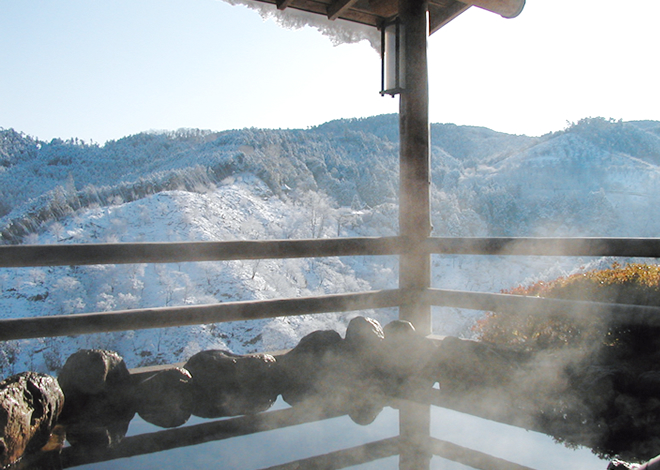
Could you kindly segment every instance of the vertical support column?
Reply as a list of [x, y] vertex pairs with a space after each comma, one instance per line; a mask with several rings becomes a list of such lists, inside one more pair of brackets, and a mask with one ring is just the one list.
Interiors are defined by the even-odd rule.
[[[399, 14], [403, 27], [404, 35], [403, 39], [405, 55], [404, 90], [400, 95], [400, 193], [399, 198], [400, 208], [399, 219], [401, 236], [407, 241], [407, 254], [400, 255], [399, 278], [399, 287], [411, 293], [410, 302], [400, 307], [400, 318], [411, 322], [420, 334], [426, 335], [431, 333], [431, 309], [429, 304], [423, 301], [421, 294], [430, 287], [431, 273], [430, 254], [422, 250], [422, 242], [430, 236], [432, 230], [430, 212], [430, 142], [427, 55], [428, 24], [426, 0], [399, 0]], [[401, 405], [399, 412], [399, 422], [401, 442], [399, 465], [400, 470], [418, 470], [429, 469], [431, 456], [429, 451], [430, 427], [430, 406], [409, 402]]]
[[430, 215], [430, 144], [427, 54], [428, 25], [426, 0], [399, 0], [399, 16], [403, 24], [405, 60], [404, 90], [400, 95], [400, 213], [399, 217], [400, 233], [408, 245], [409, 252], [400, 256], [399, 287], [412, 293], [413, 302], [400, 307], [400, 318], [412, 322], [418, 332], [425, 335], [431, 333], [431, 309], [415, 293], [421, 293], [430, 286], [430, 255], [421, 249], [421, 242], [429, 237], [432, 229]]

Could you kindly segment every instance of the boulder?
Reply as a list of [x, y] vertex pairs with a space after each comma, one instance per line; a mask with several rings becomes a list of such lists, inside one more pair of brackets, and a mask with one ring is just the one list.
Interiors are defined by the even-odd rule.
[[344, 340], [337, 332], [330, 330], [316, 331], [304, 337], [296, 347], [279, 359], [278, 364], [282, 386], [282, 396], [287, 403], [292, 404], [315, 401], [327, 409], [340, 407], [357, 396], [380, 396], [382, 391], [382, 380], [378, 366], [384, 353], [384, 332], [378, 321], [363, 317], [355, 317], [349, 322]]
[[353, 399], [347, 402], [348, 407], [347, 412], [352, 421], [359, 425], [366, 426], [374, 422], [384, 408], [382, 397], [371, 395], [364, 396], [362, 395], [352, 397]]
[[345, 336], [345, 343], [346, 349], [359, 353], [366, 359], [373, 359], [380, 353], [385, 335], [381, 326], [377, 320], [365, 317], [359, 316], [352, 319], [348, 324]]
[[[377, 320], [359, 316], [352, 319], [348, 324], [343, 345], [343, 350], [347, 355], [347, 361], [351, 362], [358, 366], [356, 372], [359, 376], [364, 371], [372, 372], [383, 354], [383, 345], [384, 335], [383, 328]], [[349, 366], [348, 362], [345, 366]]]
[[183, 425], [190, 417], [193, 407], [192, 382], [192, 375], [185, 369], [178, 367], [161, 371], [139, 382], [135, 388], [135, 401], [138, 414], [146, 421], [161, 427], [169, 428]]
[[298, 403], [306, 397], [320, 393], [331, 377], [330, 383], [335, 382], [334, 378], [341, 366], [343, 360], [341, 356], [343, 341], [338, 332], [331, 330], [319, 330], [311, 333], [302, 338], [296, 347], [287, 353], [279, 357], [277, 361], [277, 378], [278, 388], [285, 401], [290, 404]]
[[135, 414], [132, 396], [133, 385], [130, 374], [122, 357], [114, 351], [98, 350], [80, 350], [69, 357], [57, 378], [66, 398], [66, 404], [60, 420], [66, 425], [68, 439], [73, 445], [112, 445], [121, 440], [131, 419]]
[[21, 457], [24, 452], [37, 450], [47, 443], [51, 430], [59, 416], [64, 404], [64, 395], [56, 379], [47, 375], [31, 372], [26, 372], [8, 378], [0, 383], [0, 468], [13, 463]]
[[401, 387], [408, 386], [426, 386], [430, 388], [433, 381], [430, 372], [437, 349], [433, 341], [422, 336], [417, 333], [412, 323], [402, 320], [396, 320], [391, 322], [383, 328], [384, 338], [382, 346], [382, 354], [378, 366], [382, 376], [384, 377], [390, 393], [398, 393]]
[[276, 399], [279, 393], [275, 384], [275, 358], [268, 354], [259, 354], [239, 355], [223, 350], [207, 350], [196, 354], [190, 358], [184, 367], [192, 376], [193, 409], [192, 413], [197, 416], [210, 418], [259, 412], [269, 408]]
[[73, 447], [80, 448], [84, 448], [86, 452], [94, 452], [104, 448], [110, 448], [116, 445], [124, 439], [127, 433], [131, 421], [134, 413], [129, 416], [124, 416], [120, 415], [111, 421], [96, 419], [98, 417], [94, 417], [89, 421], [81, 420], [66, 424], [66, 439]]
[[58, 377], [60, 385], [65, 395], [93, 395], [110, 392], [115, 392], [130, 385], [130, 375], [123, 359], [120, 355], [112, 351], [95, 349], [93, 350], [80, 350], [69, 357], [63, 367]]

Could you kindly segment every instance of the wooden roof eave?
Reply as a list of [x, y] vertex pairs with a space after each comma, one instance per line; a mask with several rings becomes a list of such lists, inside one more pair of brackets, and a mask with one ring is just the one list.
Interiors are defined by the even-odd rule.
[[434, 33], [454, 19], [472, 6], [456, 0], [453, 4], [447, 7], [441, 8], [432, 3], [429, 3], [429, 33], [430, 35]]
[[[397, 14], [398, 0], [254, 0], [263, 3], [274, 4], [279, 11], [291, 8], [323, 16], [331, 20], [341, 19], [373, 27], [377, 27]], [[478, 7], [501, 15], [506, 18], [513, 18], [521, 12], [526, 0], [429, 0], [428, 6], [430, 21], [429, 33], [432, 34], [457, 17], [472, 6]]]

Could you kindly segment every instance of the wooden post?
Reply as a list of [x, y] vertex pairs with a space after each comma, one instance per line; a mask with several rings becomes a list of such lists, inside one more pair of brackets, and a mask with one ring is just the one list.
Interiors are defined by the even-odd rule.
[[[400, 318], [411, 322], [420, 334], [426, 335], [431, 333], [431, 308], [423, 294], [430, 286], [431, 273], [430, 264], [431, 254], [424, 249], [424, 241], [431, 235], [430, 200], [430, 144], [428, 78], [427, 63], [427, 42], [429, 31], [427, 16], [427, 4], [425, 0], [399, 0], [399, 17], [403, 26], [403, 36], [405, 64], [403, 90], [400, 96], [400, 210], [399, 214], [400, 232], [408, 251], [400, 256], [399, 283], [401, 289], [411, 292], [410, 302], [400, 307]], [[400, 451], [399, 466], [400, 470], [421, 470], [429, 468], [431, 456], [427, 446], [430, 434], [430, 406], [408, 403], [400, 408], [399, 421], [402, 444]]]
[[[399, 16], [403, 25], [403, 39], [405, 55], [404, 90], [400, 96], [400, 232], [409, 250], [406, 254], [400, 256], [400, 287], [413, 292], [417, 291], [421, 294], [430, 286], [430, 254], [423, 249], [422, 241], [429, 237], [432, 229], [430, 219], [430, 137], [428, 103], [427, 43], [429, 27], [427, 21], [427, 4], [425, 0], [399, 0]], [[418, 332], [425, 335], [431, 334], [431, 313], [430, 306], [422, 300], [423, 296], [419, 295], [419, 300], [400, 307], [400, 318], [412, 322]]]

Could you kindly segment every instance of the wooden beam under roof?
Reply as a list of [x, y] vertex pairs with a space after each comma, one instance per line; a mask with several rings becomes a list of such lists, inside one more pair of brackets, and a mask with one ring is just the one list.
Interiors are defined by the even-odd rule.
[[[254, 0], [260, 2], [274, 5], [280, 10], [291, 8], [325, 16], [330, 20], [341, 19], [375, 27], [379, 27], [383, 22], [398, 14], [398, 0]], [[478, 7], [501, 15], [506, 18], [516, 17], [523, 9], [526, 0], [428, 0], [428, 7], [430, 19], [430, 35], [451, 21], [472, 6]]]
[[500, 15], [505, 18], [516, 18], [522, 11], [525, 4], [525, 0], [461, 0], [468, 5], [473, 5], [486, 10]]
[[[280, 10], [291, 8], [327, 17], [329, 8], [333, 3], [329, 0], [255, 0], [261, 3], [271, 4], [275, 6]], [[369, 9], [368, 5], [364, 8], [353, 5], [341, 10], [337, 19], [341, 19], [369, 26], [376, 27], [382, 23], [383, 18]], [[356, 1], [360, 4], [360, 0]]]
[[280, 10], [284, 10], [289, 6], [292, 4], [293, 0], [276, 0], [277, 9]]
[[335, 20], [340, 17], [341, 14], [345, 12], [357, 2], [357, 0], [336, 0], [328, 6], [328, 11], [327, 16], [329, 20]]
[[454, 1], [451, 5], [440, 7], [434, 2], [429, 2], [429, 34], [433, 34], [454, 19], [467, 10], [471, 6], [459, 1]]

